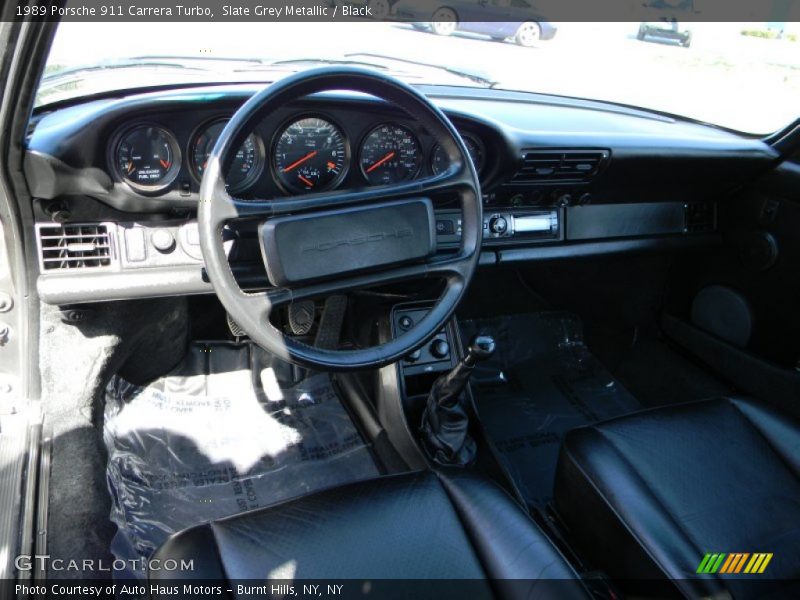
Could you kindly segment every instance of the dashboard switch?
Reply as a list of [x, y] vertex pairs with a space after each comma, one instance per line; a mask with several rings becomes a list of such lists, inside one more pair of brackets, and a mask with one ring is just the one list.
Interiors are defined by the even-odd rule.
[[155, 230], [150, 237], [151, 244], [159, 251], [165, 253], [171, 252], [175, 247], [175, 239], [172, 233], [166, 229], [161, 228]]
[[196, 246], [200, 245], [199, 235], [199, 231], [196, 223], [186, 226], [186, 240], [189, 245]]
[[126, 255], [129, 262], [141, 262], [145, 260], [147, 254], [145, 237], [143, 228], [138, 227], [125, 229], [125, 236]]
[[449, 353], [449, 345], [447, 341], [443, 339], [435, 339], [431, 344], [430, 348], [430, 352], [432, 356], [438, 359], [444, 359], [448, 357]]
[[449, 220], [436, 220], [436, 233], [440, 235], [451, 235], [455, 234], [455, 227], [453, 221], [448, 219]]

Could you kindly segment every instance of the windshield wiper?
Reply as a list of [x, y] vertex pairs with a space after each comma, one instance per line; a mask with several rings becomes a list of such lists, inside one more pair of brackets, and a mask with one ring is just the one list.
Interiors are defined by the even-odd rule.
[[293, 59], [284, 59], [267, 63], [271, 66], [291, 65], [314, 64], [341, 65], [362, 66], [386, 71], [390, 69], [383, 65], [375, 63], [357, 60], [341, 59], [304, 58], [297, 58]]
[[393, 61], [398, 63], [433, 69], [447, 72], [454, 75], [468, 79], [474, 82], [485, 86], [491, 88], [499, 83], [483, 72], [465, 69], [428, 63], [420, 61], [373, 53], [352, 53], [344, 55], [347, 57], [362, 57]]
[[[242, 78], [263, 80], [264, 76], [259, 74], [271, 73], [275, 75], [302, 70], [307, 65], [341, 65], [360, 66], [389, 73], [405, 80], [416, 80], [420, 82], [441, 83], [441, 73], [446, 73], [455, 78], [463, 78], [486, 87], [494, 87], [497, 83], [483, 73], [378, 54], [364, 53], [352, 53], [336, 58], [296, 58], [275, 60], [262, 58], [206, 57], [171, 55], [151, 55], [120, 58], [55, 70], [43, 76], [37, 94], [37, 106], [43, 105], [45, 96], [52, 102], [53, 96], [64, 95], [74, 98], [79, 88], [98, 84], [104, 80], [104, 72], [147, 69], [164, 71], [164, 77], [169, 78], [168, 71], [175, 71], [175, 79], [195, 81], [205, 80], [224, 81], [242, 83]], [[130, 87], [141, 88], [138, 82]]]
[[183, 61], [183, 57], [135, 57], [105, 61], [91, 64], [65, 68], [43, 75], [42, 82], [48, 82], [89, 72], [122, 69], [161, 67], [182, 70], [204, 71], [209, 70], [198, 66], [189, 66], [179, 61]]
[[[360, 66], [388, 72], [402, 76], [421, 76], [420, 69], [405, 72], [397, 69], [402, 65], [447, 72], [452, 75], [463, 78], [487, 87], [492, 87], [498, 83], [482, 72], [433, 64], [391, 56], [372, 53], [349, 53], [340, 58], [302, 58], [284, 59], [263, 63], [263, 67], [271, 67], [306, 65], [341, 65]], [[256, 65], [246, 70], [258, 70], [261, 65]], [[374, 60], [363, 60], [358, 57]], [[385, 64], [389, 61], [396, 64]]]
[[[53, 85], [57, 82], [94, 72], [113, 70], [148, 68], [162, 68], [179, 70], [185, 72], [232, 72], [241, 73], [266, 71], [284, 68], [292, 69], [307, 64], [360, 66], [397, 74], [401, 76], [422, 76], [419, 70], [426, 69], [447, 73], [490, 88], [498, 83], [483, 72], [429, 63], [374, 53], [349, 53], [340, 58], [302, 58], [282, 59], [273, 61], [256, 58], [205, 57], [170, 55], [155, 55], [123, 58], [66, 68], [45, 75], [41, 82]], [[401, 65], [417, 67], [406, 72], [400, 68]], [[225, 65], [224, 69], [214, 68]]]

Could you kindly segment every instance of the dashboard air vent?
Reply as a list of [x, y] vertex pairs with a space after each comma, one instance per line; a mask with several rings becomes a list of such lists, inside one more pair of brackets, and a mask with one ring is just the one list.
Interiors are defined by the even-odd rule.
[[43, 271], [70, 269], [78, 269], [109, 266], [112, 260], [111, 238], [107, 224], [99, 223], [95, 224], [68, 224], [40, 225], [38, 229], [41, 264]]
[[522, 165], [512, 181], [517, 183], [560, 182], [585, 182], [594, 177], [609, 160], [610, 154], [607, 150], [532, 150], [523, 152]]

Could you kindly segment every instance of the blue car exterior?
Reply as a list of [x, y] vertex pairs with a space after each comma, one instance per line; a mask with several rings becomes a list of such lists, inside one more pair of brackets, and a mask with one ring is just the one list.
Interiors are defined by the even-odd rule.
[[431, 22], [434, 13], [440, 8], [446, 7], [452, 10], [457, 16], [456, 30], [486, 35], [495, 38], [505, 38], [515, 35], [523, 23], [534, 22], [538, 24], [541, 30], [540, 40], [550, 40], [556, 35], [557, 27], [543, 18], [528, 0], [442, 0], [440, 4], [432, 3], [428, 0], [397, 0], [392, 9], [392, 13], [397, 19], [415, 22]]
[[[524, 21], [509, 21], [487, 22], [468, 21], [464, 22], [459, 21], [457, 29], [460, 31], [487, 35], [493, 37], [509, 37], [514, 35], [522, 24], [530, 20]], [[551, 23], [544, 21], [533, 21], [539, 24], [541, 31], [541, 39], [546, 41], [552, 39], [555, 35], [557, 31], [557, 27]]]

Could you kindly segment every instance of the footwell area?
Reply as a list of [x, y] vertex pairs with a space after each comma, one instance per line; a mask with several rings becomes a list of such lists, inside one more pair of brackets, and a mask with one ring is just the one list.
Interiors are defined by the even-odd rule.
[[472, 386], [480, 419], [499, 452], [506, 467], [528, 503], [533, 507], [542, 508], [552, 497], [554, 476], [559, 447], [564, 434], [570, 429], [638, 410], [642, 406], [614, 378], [589, 351], [584, 343], [581, 321], [573, 314], [561, 312], [542, 312], [465, 321], [461, 325], [464, 341], [479, 332], [493, 335], [497, 343], [497, 351], [491, 360], [479, 366], [472, 380]]
[[169, 374], [142, 388], [115, 376], [107, 386], [104, 437], [109, 456], [107, 474], [112, 500], [112, 519], [119, 529], [111, 547], [116, 557], [126, 559], [148, 557], [171, 533], [198, 523], [266, 506], [323, 488], [379, 475], [375, 461], [341, 402], [327, 374], [312, 374], [297, 381], [298, 370], [250, 344], [218, 343], [193, 343], [184, 361]]
[[598, 327], [589, 331], [587, 326], [587, 342], [595, 354], [636, 398], [645, 407], [655, 407], [735, 394], [734, 388], [717, 379], [710, 373], [670, 346], [667, 342], [652, 336], [624, 336], [617, 332]]

